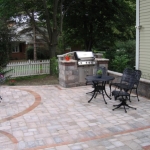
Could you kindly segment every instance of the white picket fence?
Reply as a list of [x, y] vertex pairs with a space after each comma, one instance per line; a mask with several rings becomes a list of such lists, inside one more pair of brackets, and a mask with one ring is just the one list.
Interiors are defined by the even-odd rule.
[[8, 64], [7, 65], [5, 69], [5, 71], [12, 70], [10, 71], [5, 75], [8, 76], [14, 77], [27, 76], [34, 75], [49, 74], [50, 72], [50, 60], [43, 60], [39, 61], [41, 60], [34, 61], [28, 60], [29, 61], [21, 62], [12, 62]]

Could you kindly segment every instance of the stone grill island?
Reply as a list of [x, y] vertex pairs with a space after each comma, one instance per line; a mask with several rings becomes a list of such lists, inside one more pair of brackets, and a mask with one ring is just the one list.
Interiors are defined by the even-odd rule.
[[[85, 85], [85, 77], [88, 75], [93, 75], [95, 74], [98, 67], [103, 66], [107, 68], [105, 69], [108, 69], [108, 65], [109, 59], [101, 58], [102, 57], [97, 57], [97, 55], [94, 55], [93, 53], [94, 59], [89, 60], [89, 56], [88, 58], [83, 58], [83, 60], [81, 61], [77, 60], [76, 55], [75, 56], [76, 52], [72, 52], [61, 55], [57, 55], [58, 59], [59, 71], [59, 84], [63, 87], [72, 87], [81, 86]], [[66, 55], [68, 55], [70, 56], [70, 60], [66, 60], [64, 59]], [[81, 55], [82, 53], [85, 54], [87, 53], [82, 51], [81, 50]], [[77, 51], [77, 53], [80, 52], [80, 51]], [[98, 55], [98, 56], [102, 56], [103, 55]]]

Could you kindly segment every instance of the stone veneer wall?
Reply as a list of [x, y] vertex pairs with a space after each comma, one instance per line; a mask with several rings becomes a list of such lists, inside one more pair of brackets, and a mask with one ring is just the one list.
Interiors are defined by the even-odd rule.
[[[147, 98], [150, 98], [150, 91], [149, 93], [150, 89], [150, 80], [148, 80], [141, 78], [140, 81], [138, 88], [138, 94], [141, 96], [143, 96]], [[115, 77], [115, 81], [114, 79], [113, 82], [120, 82], [122, 74], [123, 73], [120, 73], [108, 70], [108, 74]], [[133, 92], [135, 92], [134, 90]]]
[[[77, 62], [78, 61], [73, 59], [75, 58], [73, 58], [68, 61], [67, 61], [63, 59], [65, 54], [63, 55], [58, 55], [59, 72], [59, 84], [62, 86], [67, 88], [68, 87], [73, 87], [83, 85], [84, 81], [81, 84], [79, 81], [79, 72]], [[108, 66], [109, 59], [97, 58], [96, 59], [95, 58], [96, 62], [95, 66], [93, 66], [93, 75], [96, 71], [97, 67], [101, 66], [105, 66], [107, 70]]]
[[59, 84], [64, 87], [70, 87], [79, 86], [79, 84], [78, 80], [79, 76], [77, 66], [77, 61], [73, 60], [67, 61], [63, 60], [59, 62]]

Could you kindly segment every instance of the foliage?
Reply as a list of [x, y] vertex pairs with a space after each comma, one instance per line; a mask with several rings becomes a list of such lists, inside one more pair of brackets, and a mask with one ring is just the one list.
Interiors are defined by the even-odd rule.
[[[121, 40], [134, 39], [135, 37], [135, 30], [134, 26], [135, 22], [135, 2], [128, 0], [111, 0], [113, 1], [107, 0], [103, 1], [97, 0], [84, 1], [78, 0], [80, 1], [75, 1], [74, 5], [69, 10], [64, 19], [64, 29], [66, 41], [68, 45], [79, 44], [84, 45], [84, 46], [86, 50], [91, 50], [93, 46], [94, 47], [96, 48], [103, 49], [104, 46], [108, 46], [110, 47], [114, 46], [114, 42], [121, 39]], [[75, 22], [73, 21], [76, 20]]]
[[[135, 64], [135, 56], [136, 42], [135, 40], [129, 40], [125, 42], [119, 42], [121, 41], [116, 42], [116, 48], [121, 50], [125, 50], [121, 52], [123, 52], [123, 53], [127, 55], [129, 59], [128, 66], [131, 66], [129, 67], [134, 68]], [[118, 55], [120, 55], [119, 53]]]
[[16, 80], [12, 79], [10, 79], [8, 84], [11, 86], [14, 86], [16, 84]]
[[11, 76], [8, 76], [7, 73], [11, 71], [12, 71], [12, 69], [5, 71], [7, 70], [3, 69], [5, 68], [0, 66], [0, 73], [1, 77], [5, 77], [6, 80], [10, 79]]
[[[24, 85], [29, 84], [29, 85], [36, 82], [37, 84], [37, 82], [41, 83], [42, 81], [46, 80], [51, 76], [47, 74], [42, 74], [44, 75], [34, 75], [28, 76], [16, 77], [12, 79], [6, 79], [6, 82], [3, 84], [8, 85], [10, 85], [10, 82], [13, 82], [14, 79], [14, 85], [19, 85], [26, 84]], [[55, 83], [57, 81], [51, 81], [51, 83]], [[52, 75], [52, 79], [54, 79], [54, 80], [58, 78], [53, 78], [53, 77]]]
[[99, 69], [97, 72], [98, 75], [102, 75], [103, 74], [102, 70]]
[[58, 77], [59, 71], [58, 65], [58, 61], [56, 57], [54, 57], [50, 59], [50, 65], [51, 63], [50, 68], [51, 72], [52, 70], [52, 75], [54, 75]]
[[109, 60], [109, 69], [112, 70], [116, 71], [121, 72], [127, 67], [134, 68], [135, 62], [135, 41], [133, 40], [129, 40], [125, 42], [120, 41], [116, 42], [114, 47], [106, 49], [105, 53], [103, 54], [105, 58], [108, 58]]
[[[37, 48], [37, 59], [49, 59], [48, 50], [44, 49], [46, 48], [39, 48], [41, 47]], [[33, 47], [29, 47], [26, 51], [26, 55], [27, 59], [33, 59], [34, 57], [34, 53], [33, 55], [34, 51], [33, 53], [34, 49]]]
[[9, 56], [11, 47], [10, 41], [12, 38], [9, 30], [6, 25], [6, 21], [0, 18], [0, 65], [1, 67], [6, 65], [9, 60]]
[[70, 59], [71, 55], [71, 53], [70, 55], [69, 53], [65, 55], [65, 57], [69, 57]]
[[45, 74], [42, 74], [44, 75], [34, 75], [28, 76], [16, 77], [15, 80], [17, 81], [28, 80], [37, 79], [41, 79], [49, 75]]
[[[105, 1], [97, 0], [87, 0], [89, 1], [81, 0], [76, 1], [72, 0], [69, 1], [65, 0], [56, 0], [48, 1], [44, 0], [40, 1], [36, 0], [21, 0], [0, 0], [0, 17], [4, 17], [8, 20], [11, 16], [19, 16], [20, 14], [24, 14], [28, 16], [31, 20], [32, 24], [39, 33], [43, 36], [43, 40], [48, 43], [50, 54], [50, 58], [56, 56], [56, 49], [58, 42], [59, 36], [63, 34], [64, 38], [60, 41], [65, 42], [60, 44], [61, 47], [65, 48], [66, 45], [81, 45], [86, 50], [91, 51], [93, 46], [95, 49], [106, 50], [107, 55], [109, 55], [112, 61], [115, 57], [116, 49], [118, 49], [115, 44], [118, 39], [122, 41], [126, 41], [130, 39], [135, 39], [135, 30], [134, 26], [135, 22], [135, 0], [103, 0]], [[127, 54], [129, 59], [128, 65], [133, 65], [133, 56], [132, 59], [129, 50], [124, 50], [129, 53]], [[33, 12], [37, 12], [39, 17], [39, 22], [36, 22], [31, 14], [33, 14]], [[42, 27], [46, 30], [41, 30], [40, 27]], [[113, 68], [112, 64], [109, 66]], [[111, 52], [112, 56], [110, 54]]]
[[112, 61], [113, 71], [116, 71], [122, 73], [125, 68], [129, 66], [127, 65], [129, 61], [129, 59], [127, 55], [119, 55], [121, 56], [117, 55], [116, 55], [114, 59]]
[[109, 70], [113, 70], [114, 69], [112, 65], [112, 61], [115, 57], [116, 53], [116, 46], [113, 47], [105, 49], [105, 52], [103, 54], [104, 58], [105, 58], [109, 59], [109, 63], [108, 68]]

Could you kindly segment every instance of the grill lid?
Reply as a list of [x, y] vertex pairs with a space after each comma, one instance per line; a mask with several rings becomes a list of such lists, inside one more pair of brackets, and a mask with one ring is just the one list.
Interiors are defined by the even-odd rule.
[[76, 52], [74, 52], [75, 59], [78, 60], [94, 60], [95, 58], [93, 52], [89, 51], [91, 52], [78, 51]]

